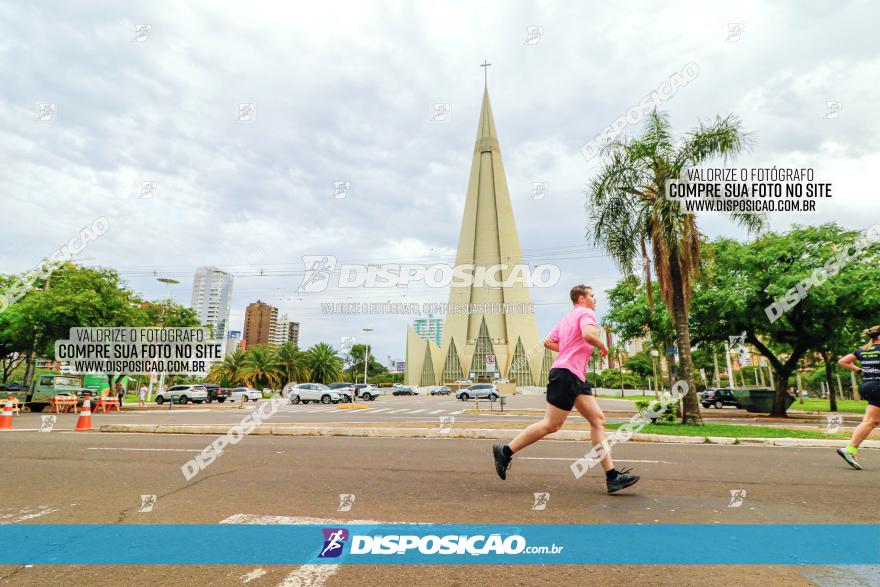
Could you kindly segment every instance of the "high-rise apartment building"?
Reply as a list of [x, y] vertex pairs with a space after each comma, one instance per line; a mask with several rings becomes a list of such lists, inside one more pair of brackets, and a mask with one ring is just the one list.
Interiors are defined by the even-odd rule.
[[247, 348], [252, 348], [257, 345], [264, 344], [276, 344], [277, 335], [278, 309], [259, 300], [248, 305], [245, 313], [244, 332], [244, 340]]
[[209, 325], [213, 328], [215, 339], [224, 342], [229, 325], [230, 310], [233, 281], [233, 275], [211, 266], [203, 266], [196, 270], [193, 283], [191, 307], [196, 313], [202, 325]]

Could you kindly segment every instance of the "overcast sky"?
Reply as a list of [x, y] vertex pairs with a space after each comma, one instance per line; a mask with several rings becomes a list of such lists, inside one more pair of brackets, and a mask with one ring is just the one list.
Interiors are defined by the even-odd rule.
[[[773, 229], [832, 220], [860, 230], [878, 222], [876, 169], [880, 169], [880, 118], [876, 114], [880, 59], [875, 44], [879, 8], [868, 2], [571, 3], [447, 2], [243, 3], [102, 2], [58, 3], [6, 2], [0, 6], [0, 179], [3, 223], [0, 273], [26, 272], [100, 215], [110, 220], [110, 229], [80, 255], [82, 264], [116, 267], [131, 288], [153, 299], [169, 294], [153, 275], [181, 280], [169, 291], [178, 302], [189, 304], [194, 268], [212, 264], [236, 273], [231, 326], [240, 329], [246, 304], [262, 298], [301, 323], [301, 347], [374, 328], [369, 338], [380, 358], [404, 358], [405, 326], [414, 316], [322, 316], [321, 301], [447, 301], [448, 290], [419, 288], [297, 295], [305, 255], [335, 255], [340, 262], [451, 262], [458, 239], [483, 85], [482, 60], [489, 59], [489, 88], [522, 248], [532, 262], [558, 263], [563, 273], [558, 287], [532, 290], [542, 336], [566, 309], [568, 287], [581, 281], [596, 286], [600, 295], [620, 277], [613, 264], [589, 246], [583, 190], [599, 165], [582, 157], [579, 148], [688, 63], [696, 63], [700, 74], [662, 105], [678, 134], [718, 114], [736, 113], [757, 139], [753, 152], [737, 161], [744, 166], [808, 166], [835, 191], [816, 214], [772, 216]], [[699, 223], [707, 236], [743, 236], [723, 218], [705, 217]], [[430, 120], [435, 103], [450, 104], [447, 121]], [[531, 199], [532, 182], [550, 183], [544, 199]], [[254, 120], [239, 121], [239, 104], [255, 104]], [[335, 182], [350, 182], [346, 198], [331, 198]], [[49, 120], [38, 120], [39, 103], [55, 105]], [[152, 197], [141, 197], [142, 182], [157, 182]], [[135, 25], [150, 25], [138, 37]]]

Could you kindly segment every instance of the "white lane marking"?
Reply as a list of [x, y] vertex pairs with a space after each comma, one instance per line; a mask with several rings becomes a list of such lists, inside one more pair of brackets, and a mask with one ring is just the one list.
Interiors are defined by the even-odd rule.
[[196, 449], [161, 448], [136, 448], [114, 447], [88, 447], [87, 450], [108, 450], [131, 451], [145, 451], [168, 452], [202, 452], [202, 450]]
[[261, 568], [257, 568], [252, 571], [240, 577], [242, 583], [247, 583], [264, 575], [268, 572]]
[[[372, 520], [347, 520], [304, 517], [259, 515], [237, 514], [220, 521], [221, 524], [351, 524], [375, 525], [390, 524], [402, 524], [399, 522], [383, 522]], [[277, 587], [320, 587], [339, 570], [339, 565], [322, 564], [318, 565], [306, 564], [292, 571]]]
[[457, 411], [451, 412], [451, 415], [456, 415], [464, 413], [465, 410], [461, 410]]
[[427, 409], [421, 409], [417, 410], [410, 410], [410, 412], [408, 413], [415, 414], [427, 411], [425, 410]]
[[389, 410], [392, 408], [381, 408], [379, 409], [373, 409], [373, 413], [374, 413], [384, 412]]
[[406, 412], [409, 410], [405, 409], [399, 409], [391, 411], [390, 410], [389, 414], [394, 414], [402, 412]]
[[[550, 460], [573, 461], [583, 457], [517, 457], [517, 459], [526, 460]], [[615, 463], [652, 463], [673, 464], [669, 461], [649, 460], [636, 460], [614, 459]]]
[[443, 413], [447, 410], [444, 410], [440, 409], [442, 410], [437, 410], [429, 412], [428, 415], [438, 414], [441, 413]]
[[18, 513], [10, 514], [0, 515], [0, 525], [9, 525], [43, 516], [58, 511], [56, 508], [52, 508], [48, 506], [39, 506], [40, 510], [32, 513], [32, 508], [22, 508]]

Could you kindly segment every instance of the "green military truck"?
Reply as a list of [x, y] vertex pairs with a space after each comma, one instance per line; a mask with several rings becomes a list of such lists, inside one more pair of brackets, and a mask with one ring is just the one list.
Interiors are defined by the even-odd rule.
[[4, 398], [10, 394], [16, 398], [21, 405], [25, 405], [33, 412], [40, 412], [50, 405], [51, 399], [56, 395], [74, 395], [78, 397], [81, 403], [85, 396], [98, 396], [100, 392], [84, 386], [82, 376], [74, 375], [40, 374], [35, 376], [31, 388], [17, 389], [0, 392]]

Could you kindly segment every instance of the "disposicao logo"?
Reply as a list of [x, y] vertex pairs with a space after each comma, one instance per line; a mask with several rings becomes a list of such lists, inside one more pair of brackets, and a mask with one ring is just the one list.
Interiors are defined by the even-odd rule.
[[340, 556], [343, 551], [344, 544], [348, 541], [349, 535], [349, 530], [342, 528], [322, 528], [324, 540], [322, 550], [318, 558], [335, 558]]

